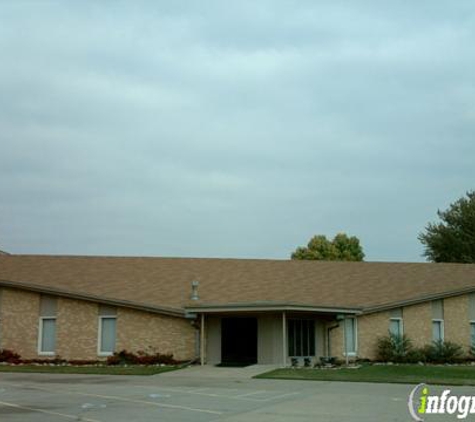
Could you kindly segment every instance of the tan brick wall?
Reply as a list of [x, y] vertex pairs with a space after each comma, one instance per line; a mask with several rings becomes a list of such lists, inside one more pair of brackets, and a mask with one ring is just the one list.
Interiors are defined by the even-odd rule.
[[358, 344], [358, 357], [365, 359], [375, 359], [377, 355], [377, 344], [378, 338], [387, 336], [389, 331], [390, 316], [389, 312], [381, 312], [367, 315], [363, 315], [357, 318]]
[[[343, 358], [344, 337], [343, 334], [343, 324], [344, 323], [340, 322], [338, 327], [331, 330], [329, 334], [330, 354], [331, 355], [339, 358]], [[335, 320], [334, 322], [327, 323], [325, 329], [332, 327], [338, 324]]]
[[[194, 358], [195, 342], [195, 330], [188, 320], [118, 307], [117, 320], [117, 335], [116, 350], [126, 349], [132, 351], [144, 350], [150, 347], [162, 353], [173, 353], [176, 359], [185, 360]], [[56, 355], [66, 359], [82, 359], [93, 360], [98, 359], [97, 351], [98, 333], [98, 303], [58, 297], [56, 332]], [[5, 288], [2, 294], [1, 316], [2, 332], [2, 343], [0, 347], [14, 350], [24, 358], [31, 359], [45, 356], [37, 356], [40, 294], [15, 289]]]
[[2, 295], [1, 317], [2, 331], [2, 348], [10, 349], [18, 353], [24, 358], [29, 359], [37, 357], [37, 343], [38, 335], [40, 295], [38, 294], [15, 289], [5, 288]]
[[189, 320], [144, 312], [123, 308], [119, 308], [117, 318], [117, 337], [116, 350], [120, 350], [125, 349], [129, 351], [135, 351], [151, 349], [163, 353], [173, 353], [176, 360], [189, 360], [194, 358], [195, 330], [192, 326]]
[[58, 298], [56, 352], [60, 357], [68, 360], [75, 359], [83, 359], [92, 360], [97, 359], [98, 325], [98, 304], [91, 302], [62, 298]]
[[403, 308], [403, 316], [404, 332], [412, 342], [413, 346], [420, 347], [432, 343], [432, 311], [431, 302], [426, 302], [418, 305], [408, 306]]
[[467, 294], [460, 296], [444, 299], [444, 337], [446, 341], [454, 342], [462, 346], [467, 353], [469, 351], [470, 343], [469, 305], [469, 298]]

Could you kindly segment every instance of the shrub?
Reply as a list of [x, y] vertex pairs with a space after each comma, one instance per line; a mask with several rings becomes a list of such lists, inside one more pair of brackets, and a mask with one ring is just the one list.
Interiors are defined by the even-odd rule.
[[452, 342], [448, 341], [437, 341], [428, 346], [423, 347], [422, 351], [424, 355], [426, 362], [433, 363], [453, 363], [460, 362], [463, 357], [463, 351], [461, 346]]
[[384, 362], [392, 362], [399, 363], [406, 362], [411, 355], [412, 350], [412, 344], [408, 337], [404, 335], [403, 336], [399, 336], [389, 332], [388, 336], [383, 337], [378, 339], [377, 348], [377, 359]]
[[107, 358], [107, 365], [159, 365], [157, 364], [174, 365], [178, 363], [174, 359], [172, 354], [161, 354], [157, 352], [150, 354], [143, 351], [140, 351], [135, 354], [127, 351], [123, 350], [115, 353]]
[[11, 364], [18, 364], [22, 362], [21, 360], [21, 356], [18, 354], [10, 350], [6, 349], [1, 349], [0, 352], [0, 362], [5, 362]]

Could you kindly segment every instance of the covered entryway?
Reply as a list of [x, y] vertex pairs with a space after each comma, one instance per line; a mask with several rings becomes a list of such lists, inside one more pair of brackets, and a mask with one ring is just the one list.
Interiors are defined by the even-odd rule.
[[241, 317], [227, 317], [221, 319], [221, 364], [224, 366], [243, 366], [257, 364], [257, 318]]

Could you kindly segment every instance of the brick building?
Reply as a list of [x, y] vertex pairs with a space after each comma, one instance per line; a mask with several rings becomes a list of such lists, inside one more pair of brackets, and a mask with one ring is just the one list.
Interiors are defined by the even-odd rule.
[[310, 261], [171, 258], [80, 257], [64, 256], [2, 255], [0, 259], [0, 348], [11, 349], [28, 358], [60, 356], [65, 359], [100, 359], [120, 350], [136, 351], [149, 349], [174, 355], [177, 360], [200, 359], [202, 363], [270, 363], [288, 365], [292, 358], [315, 360], [322, 356], [374, 359], [377, 339], [390, 332], [407, 334], [416, 345], [428, 344], [434, 340], [449, 340], [460, 344], [468, 352], [475, 340], [475, 265], [464, 264], [333, 262]]

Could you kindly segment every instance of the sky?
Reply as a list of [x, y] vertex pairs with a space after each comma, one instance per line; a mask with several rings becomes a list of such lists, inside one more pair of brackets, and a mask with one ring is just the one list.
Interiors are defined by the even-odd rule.
[[11, 253], [254, 258], [284, 259], [316, 233], [332, 237], [340, 231], [359, 237], [368, 261], [424, 261], [423, 248], [417, 238], [428, 222], [437, 220], [436, 209], [444, 209], [475, 186], [475, 7], [473, 0], [446, 1], [257, 1], [86, 1], [82, 2], [1, 0], [0, 5], [0, 248]]

